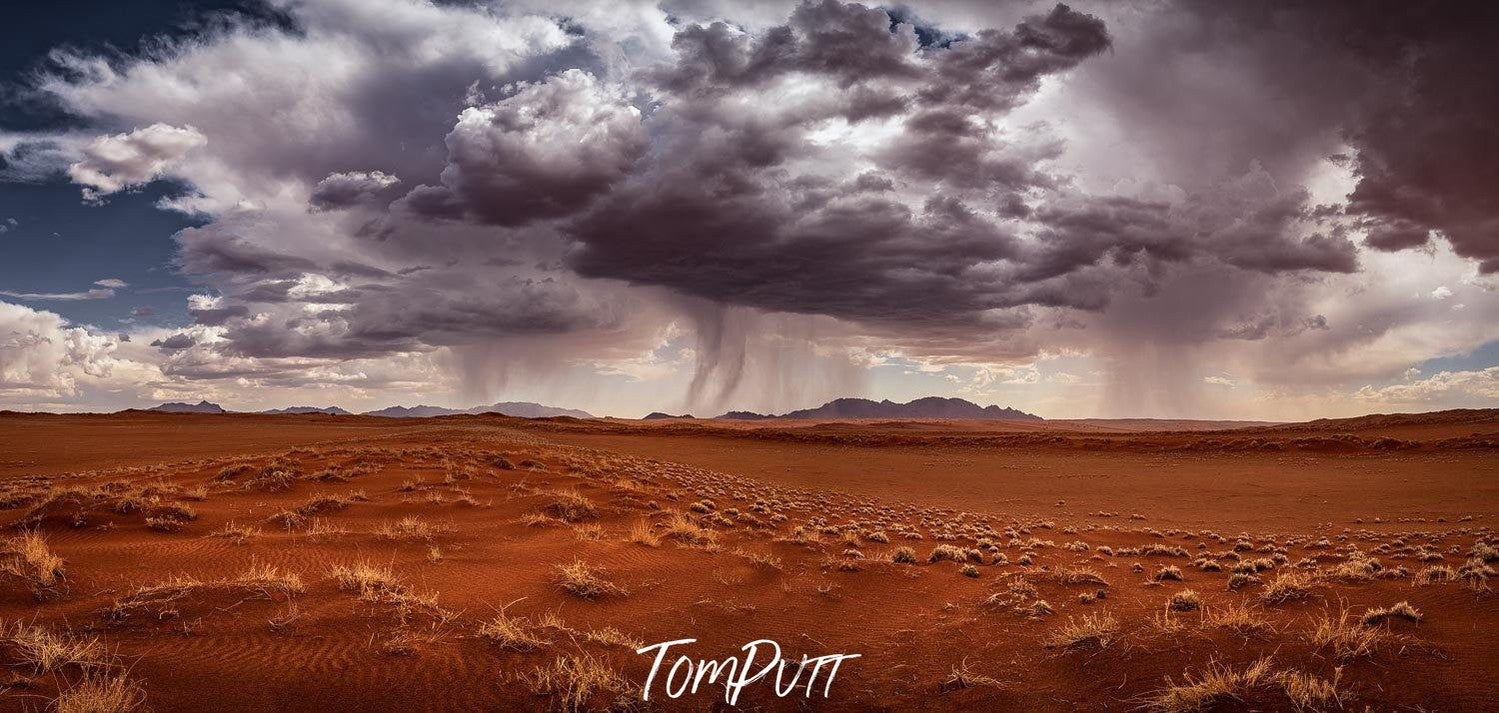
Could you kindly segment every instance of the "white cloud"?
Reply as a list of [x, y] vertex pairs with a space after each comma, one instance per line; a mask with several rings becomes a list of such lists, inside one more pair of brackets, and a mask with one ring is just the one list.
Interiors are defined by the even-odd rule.
[[68, 174], [74, 182], [84, 186], [84, 199], [93, 201], [109, 194], [148, 183], [164, 174], [192, 150], [206, 144], [205, 136], [192, 126], [177, 127], [164, 123], [156, 123], [130, 132], [99, 137], [83, 149], [84, 159], [69, 166]]
[[1365, 386], [1355, 393], [1355, 398], [1366, 402], [1397, 405], [1445, 403], [1482, 403], [1491, 404], [1499, 400], [1499, 366], [1471, 371], [1443, 371], [1421, 380], [1403, 384], [1397, 384], [1379, 388]]
[[77, 301], [107, 299], [115, 296], [115, 290], [110, 287], [102, 287], [79, 292], [65, 293], [30, 293], [7, 291], [0, 290], [0, 296], [4, 296], [27, 301]]

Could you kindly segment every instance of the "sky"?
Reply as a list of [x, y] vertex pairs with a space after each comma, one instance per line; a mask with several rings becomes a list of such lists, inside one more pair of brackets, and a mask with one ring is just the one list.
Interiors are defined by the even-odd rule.
[[1482, 2], [1217, 3], [1194, 0], [1053, 3], [944, 0], [898, 4], [700, 0], [87, 2], [66, 0], [8, 10], [0, 44], [0, 409], [97, 412], [203, 398], [236, 410], [333, 404], [352, 410], [419, 404], [464, 407], [501, 401], [532, 401], [631, 418], [656, 410], [711, 415], [734, 409], [779, 413], [850, 395], [903, 401], [932, 394], [1018, 408], [1050, 418], [1139, 417], [1289, 420], [1499, 405], [1499, 82], [1499, 5]]

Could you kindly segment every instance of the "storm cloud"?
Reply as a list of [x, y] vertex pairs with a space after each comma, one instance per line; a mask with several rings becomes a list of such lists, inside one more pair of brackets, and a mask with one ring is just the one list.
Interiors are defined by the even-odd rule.
[[1346, 378], [1391, 379], [1422, 360], [1468, 351], [1496, 337], [1491, 273], [1499, 272], [1498, 88], [1482, 69], [1496, 65], [1496, 10], [1480, 3], [1423, 4], [997, 3], [939, 0], [896, 9], [836, 0], [721, 6], [710, 3], [425, 4], [399, 0], [329, 0], [317, 3], [276, 2], [289, 26], [225, 23], [118, 58], [60, 49], [32, 84], [90, 128], [3, 137], [7, 162], [52, 163], [91, 201], [166, 178], [185, 186], [160, 205], [202, 219], [177, 235], [172, 268], [194, 283], [187, 325], [132, 340], [172, 383], [237, 379], [343, 388], [354, 373], [393, 375], [396, 362], [459, 390], [512, 388], [512, 373], [540, 379], [583, 369], [595, 380], [679, 370], [683, 403], [696, 408], [805, 406], [793, 385], [818, 379], [856, 390], [869, 369], [900, 362], [923, 374], [960, 366], [987, 374], [977, 388], [1042, 381], [991, 377], [1039, 359], [1093, 359], [1105, 403], [1159, 403], [1158, 413], [1192, 412], [1201, 386], [1320, 384], [1354, 393]]

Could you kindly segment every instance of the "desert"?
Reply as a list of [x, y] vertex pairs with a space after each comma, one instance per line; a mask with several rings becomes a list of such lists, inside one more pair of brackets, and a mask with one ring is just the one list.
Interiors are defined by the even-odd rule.
[[749, 709], [1300, 710], [1482, 710], [1499, 691], [1492, 663], [1499, 609], [1492, 593], [1499, 413], [1474, 410], [1296, 424], [1164, 431], [1047, 421], [1044, 430], [967, 422], [694, 424], [466, 415], [413, 419], [312, 415], [122, 413], [110, 415], [0, 415], [4, 517], [6, 709], [512, 710], [706, 709], [725, 694], [710, 683], [683, 697], [640, 696], [660, 642], [697, 639], [682, 650], [698, 662], [736, 657], [748, 641], [774, 640], [789, 660], [851, 653], [823, 694], [780, 697], [768, 686], [742, 686], [737, 706]]
[[1460, 713], [1499, 710], [1499, 2], [1456, 0], [57, 0], [4, 2], [0, 25], [0, 713], [615, 711], [1150, 713]]

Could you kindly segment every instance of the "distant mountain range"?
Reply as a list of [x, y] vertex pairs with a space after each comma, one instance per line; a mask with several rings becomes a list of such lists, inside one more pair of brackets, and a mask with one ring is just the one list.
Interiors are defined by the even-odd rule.
[[181, 402], [166, 402], [148, 410], [153, 411], [175, 413], [212, 413], [219, 414], [227, 412], [220, 405], [203, 400], [196, 404], [192, 404]]
[[860, 398], [843, 398], [834, 400], [816, 408], [797, 410], [778, 416], [739, 411], [731, 411], [716, 418], [730, 420], [756, 420], [768, 418], [799, 419], [958, 419], [981, 420], [1044, 420], [1038, 416], [1007, 407], [990, 406], [984, 407], [960, 398], [925, 397], [902, 404], [887, 400], [877, 401]]
[[[860, 398], [840, 398], [815, 408], [798, 410], [780, 415], [763, 414], [746, 411], [730, 411], [715, 418], [724, 420], [758, 420], [771, 418], [817, 420], [844, 419], [957, 419], [980, 420], [1042, 420], [1040, 417], [1011, 408], [994, 406], [983, 407], [959, 398], [925, 397], [902, 404], [887, 400], [877, 401]], [[493, 413], [524, 418], [567, 417], [590, 419], [595, 417], [586, 411], [548, 406], [530, 402], [500, 402], [491, 405], [460, 409], [423, 405], [408, 407], [396, 406], [365, 412], [361, 415], [392, 418], [415, 418], [467, 414]], [[165, 403], [148, 410], [175, 413], [229, 413], [219, 405], [205, 400], [195, 404], [176, 402]], [[338, 407], [296, 406], [259, 411], [263, 414], [310, 414], [351, 415], [348, 411]], [[654, 411], [642, 420], [675, 419], [693, 419], [691, 414], [676, 415]]]
[[580, 410], [555, 407], [528, 402], [500, 402], [487, 406], [480, 406], [467, 409], [458, 409], [421, 405], [410, 407], [397, 406], [366, 412], [362, 415], [397, 418], [425, 417], [449, 415], [493, 413], [515, 417], [530, 418], [555, 417], [561, 416], [588, 419], [595, 417], [591, 414]]
[[[487, 406], [480, 406], [467, 409], [458, 409], [421, 405], [410, 407], [397, 406], [366, 412], [361, 415], [397, 418], [425, 417], [464, 414], [496, 413], [513, 417], [534, 418], [564, 416], [579, 418], [595, 418], [591, 414], [580, 410], [554, 407], [528, 402], [502, 402]], [[147, 410], [159, 412], [182, 413], [230, 413], [219, 405], [205, 400], [195, 404], [176, 402], [165, 403]], [[334, 406], [325, 407], [295, 406], [257, 412], [263, 414], [306, 414], [351, 415], [350, 411]]]
[[335, 406], [325, 407], [295, 406], [290, 407], [260, 411], [259, 413], [266, 414], [306, 414], [317, 413], [331, 415], [351, 415], [351, 412]]

